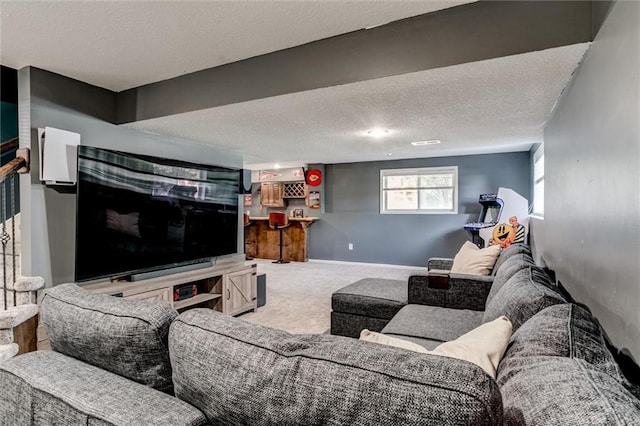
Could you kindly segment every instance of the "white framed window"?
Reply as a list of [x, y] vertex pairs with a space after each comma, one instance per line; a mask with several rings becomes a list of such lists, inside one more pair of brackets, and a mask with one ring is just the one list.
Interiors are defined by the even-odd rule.
[[458, 203], [458, 166], [444, 167], [417, 168], [405, 169], [384, 169], [380, 171], [380, 214], [430, 214], [457, 213]]
[[532, 212], [534, 216], [544, 217], [544, 179], [545, 175], [544, 160], [544, 145], [542, 145], [534, 152], [533, 169], [533, 207]]

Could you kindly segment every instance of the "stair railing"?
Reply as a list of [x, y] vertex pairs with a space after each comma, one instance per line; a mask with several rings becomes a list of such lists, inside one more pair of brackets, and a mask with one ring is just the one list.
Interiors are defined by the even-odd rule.
[[[15, 283], [18, 278], [16, 259], [18, 255], [16, 248], [16, 223], [15, 216], [17, 212], [16, 203], [16, 196], [18, 189], [18, 174], [29, 172], [29, 148], [19, 148], [16, 152], [16, 157], [0, 167], [0, 221], [1, 225], [0, 236], [0, 241], [2, 245], [2, 275], [3, 303], [0, 310], [6, 310], [10, 307], [18, 304], [15, 287], [8, 291], [9, 282]], [[5, 153], [18, 146], [18, 137], [0, 144], [0, 152]], [[9, 255], [11, 266], [10, 271], [8, 260]], [[10, 233], [6, 229], [10, 227]], [[10, 295], [13, 300], [9, 301]], [[10, 246], [10, 253], [7, 251]]]

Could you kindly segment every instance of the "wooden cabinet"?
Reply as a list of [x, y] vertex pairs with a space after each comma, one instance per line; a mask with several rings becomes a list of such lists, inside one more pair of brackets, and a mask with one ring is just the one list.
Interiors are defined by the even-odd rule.
[[284, 183], [280, 182], [271, 182], [267, 183], [261, 183], [261, 204], [266, 207], [285, 207], [284, 190]]
[[[213, 309], [231, 315], [235, 315], [251, 310], [255, 311], [257, 307], [257, 295], [256, 264], [245, 264], [243, 254], [234, 261], [220, 262], [215, 266], [131, 282], [107, 282], [82, 286], [87, 290], [137, 300], [162, 301], [169, 301], [179, 313], [190, 308], [201, 307]], [[182, 288], [189, 294], [192, 290], [195, 295], [179, 300], [174, 301], [174, 294]]]
[[224, 275], [224, 302], [223, 304], [224, 308], [223, 312], [227, 314], [232, 315], [250, 310], [257, 310], [257, 287], [256, 278], [257, 280], [256, 267], [248, 271], [238, 271]]
[[[257, 308], [257, 265], [244, 263], [244, 254], [236, 260], [219, 264], [215, 266], [132, 282], [104, 282], [82, 286], [87, 290], [99, 293], [108, 294], [133, 300], [144, 300], [153, 302], [166, 301], [170, 302], [179, 313], [192, 308], [210, 308], [229, 315], [237, 315], [251, 310], [255, 312]], [[36, 331], [38, 349], [50, 349], [50, 344], [43, 325], [34, 323], [33, 327]], [[197, 294], [191, 297], [176, 301], [173, 300], [174, 292], [184, 287], [195, 289]], [[33, 343], [35, 351], [36, 339]]]
[[308, 189], [307, 185], [303, 182], [292, 182], [288, 183], [285, 183], [284, 188], [284, 198], [299, 199], [306, 199], [308, 195]]
[[137, 300], [158, 301], [172, 301], [172, 296], [170, 288], [162, 288], [164, 289], [159, 289], [145, 292], [132, 295], [127, 298], [129, 299]]
[[[274, 230], [269, 227], [269, 217], [250, 217], [252, 225], [245, 228], [246, 236], [247, 240], [255, 243], [246, 246], [246, 255], [251, 258], [279, 259], [279, 231]], [[285, 246], [283, 249], [283, 256], [285, 260], [300, 262], [304, 262], [308, 260], [308, 253], [309, 243], [308, 228], [319, 218], [315, 217], [305, 217], [303, 218], [289, 218], [289, 226], [283, 231], [283, 238]]]

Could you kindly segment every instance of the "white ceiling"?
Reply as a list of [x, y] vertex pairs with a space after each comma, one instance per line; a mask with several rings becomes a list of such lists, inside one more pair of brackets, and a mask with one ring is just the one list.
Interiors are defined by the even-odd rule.
[[[255, 169], [274, 167], [274, 161], [285, 167], [311, 163], [337, 163], [528, 150], [532, 143], [541, 142], [543, 126], [562, 90], [587, 48], [586, 43], [519, 55], [378, 79], [257, 100], [128, 124], [132, 128], [201, 141], [207, 140], [246, 153], [245, 161]], [[376, 139], [366, 133], [371, 128], [385, 128], [391, 131], [387, 137]], [[442, 144], [414, 147], [409, 142], [439, 139]]]
[[[243, 154], [246, 167], [253, 169], [294, 166], [309, 163], [337, 163], [528, 150], [532, 143], [541, 142], [544, 123], [587, 48], [587, 43], [542, 51], [262, 99], [128, 124], [132, 128], [225, 147]], [[17, 69], [30, 65], [118, 91], [336, 35], [464, 3], [469, 1], [222, 1], [184, 2], [111, 1], [41, 2], [0, 0], [0, 63]], [[376, 126], [390, 129], [389, 137], [374, 141], [365, 131]], [[443, 144], [415, 148], [409, 142], [439, 138]]]
[[16, 69], [31, 65], [115, 91], [119, 91], [318, 40], [368, 27], [475, 1], [471, 0], [421, 1], [393, 0], [324, 1], [312, 0], [259, 0], [149, 1], [145, 0], [65, 1], [0, 0], [0, 63]]

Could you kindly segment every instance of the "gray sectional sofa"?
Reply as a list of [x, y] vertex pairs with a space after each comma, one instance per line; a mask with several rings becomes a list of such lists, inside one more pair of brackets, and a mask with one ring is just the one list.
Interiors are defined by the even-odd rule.
[[[606, 346], [600, 326], [586, 309], [568, 301], [532, 262], [526, 249], [504, 253], [490, 284], [484, 287], [484, 304], [475, 310], [447, 306], [448, 301], [465, 299], [459, 294], [451, 299], [443, 288], [428, 288], [428, 276], [414, 276], [406, 284], [408, 298], [382, 330], [386, 334], [413, 341], [430, 348], [488, 320], [508, 312], [515, 331], [494, 378], [477, 365], [467, 361], [332, 335], [296, 335], [260, 326], [206, 309], [193, 309], [178, 315], [169, 304], [125, 300], [87, 292], [71, 283], [49, 289], [42, 302], [41, 316], [54, 351], [40, 351], [17, 356], [0, 366], [0, 424], [23, 425], [51, 424], [114, 425], [195, 425], [216, 424], [241, 425], [396, 425], [605, 424], [609, 425], [640, 424], [640, 403], [633, 393], [637, 389], [625, 378]], [[371, 301], [370, 295], [358, 300]]]
[[15, 357], [0, 366], [0, 425], [62, 424], [67, 425], [201, 425], [209, 424], [248, 425], [326, 425], [421, 424], [492, 425], [501, 423], [503, 412], [500, 393], [496, 382], [481, 368], [463, 361], [422, 354], [348, 338], [323, 334], [296, 335], [257, 325], [207, 309], [193, 309], [178, 315], [168, 303], [133, 301], [88, 292], [72, 283], [51, 288], [42, 299], [41, 316], [53, 350], [33, 352]]
[[[377, 291], [380, 282], [363, 289], [368, 282], [359, 282], [333, 293], [332, 333], [356, 337], [363, 326], [388, 336], [412, 342], [431, 350], [503, 315], [511, 319], [513, 335], [497, 370], [496, 380], [501, 393], [504, 425], [579, 425], [590, 424], [613, 425], [640, 424], [640, 390], [625, 377], [607, 346], [602, 329], [588, 309], [573, 302], [569, 296], [556, 286], [545, 271], [535, 265], [530, 248], [518, 243], [501, 252], [490, 275], [481, 277], [443, 272], [451, 268], [453, 259], [433, 258], [428, 261], [429, 273], [412, 275], [407, 283], [387, 282], [394, 290]], [[382, 304], [396, 313], [380, 318]], [[400, 292], [406, 287], [406, 296]]]

